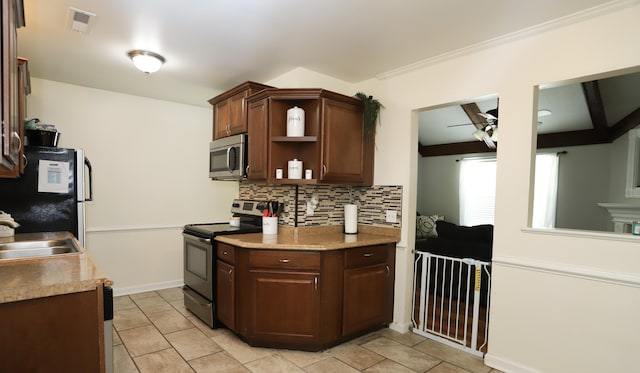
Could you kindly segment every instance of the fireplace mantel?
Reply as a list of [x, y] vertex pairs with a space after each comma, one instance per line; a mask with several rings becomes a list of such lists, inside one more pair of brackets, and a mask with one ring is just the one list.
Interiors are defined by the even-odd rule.
[[611, 216], [614, 227], [614, 232], [626, 233], [630, 233], [632, 224], [635, 221], [640, 221], [640, 205], [617, 203], [598, 203], [599, 206], [605, 208]]

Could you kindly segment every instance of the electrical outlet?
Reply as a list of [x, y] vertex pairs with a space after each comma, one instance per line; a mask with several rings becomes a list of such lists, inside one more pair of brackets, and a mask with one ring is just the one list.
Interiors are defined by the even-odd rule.
[[396, 223], [397, 221], [397, 211], [395, 210], [386, 210], [386, 222], [389, 223]]

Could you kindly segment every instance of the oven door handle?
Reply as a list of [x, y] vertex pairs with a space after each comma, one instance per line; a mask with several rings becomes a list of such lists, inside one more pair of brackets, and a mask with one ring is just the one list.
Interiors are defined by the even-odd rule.
[[190, 234], [184, 233], [182, 233], [183, 237], [184, 237], [188, 239], [194, 239], [199, 241], [203, 243], [211, 244], [211, 239], [207, 239], [194, 236]]

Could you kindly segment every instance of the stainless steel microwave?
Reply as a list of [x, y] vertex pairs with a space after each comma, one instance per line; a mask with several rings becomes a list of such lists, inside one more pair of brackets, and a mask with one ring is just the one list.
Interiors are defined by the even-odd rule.
[[247, 155], [247, 134], [239, 134], [215, 140], [210, 143], [209, 157], [209, 177], [213, 179], [222, 180], [238, 180], [246, 177]]

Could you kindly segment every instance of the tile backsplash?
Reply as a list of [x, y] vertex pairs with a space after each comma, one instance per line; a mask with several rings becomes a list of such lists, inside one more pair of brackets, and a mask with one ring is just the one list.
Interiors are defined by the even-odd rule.
[[[257, 184], [242, 182], [239, 188], [239, 197], [243, 199], [266, 200], [276, 200], [285, 204], [284, 211], [280, 216], [279, 225], [296, 226], [296, 193], [297, 195], [297, 226], [340, 225], [344, 224], [343, 205], [351, 203], [358, 205], [358, 224], [400, 228], [402, 213], [402, 186], [374, 186], [370, 187], [326, 185], [273, 185]], [[312, 215], [307, 214], [307, 201], [311, 201], [313, 196], [317, 197], [319, 202]], [[396, 223], [386, 223], [386, 210], [393, 210], [397, 212], [397, 218]]]

